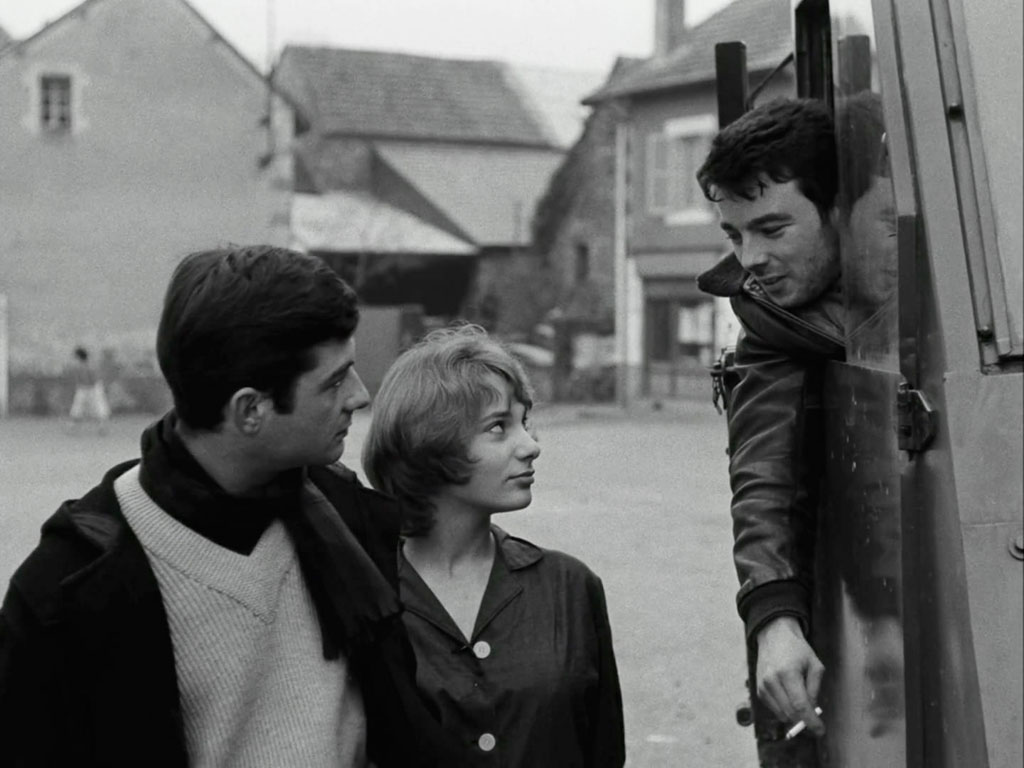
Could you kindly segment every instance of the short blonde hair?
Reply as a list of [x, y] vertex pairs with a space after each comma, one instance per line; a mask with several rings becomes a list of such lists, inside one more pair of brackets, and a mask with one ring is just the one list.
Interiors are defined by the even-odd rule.
[[533, 392], [526, 373], [514, 356], [478, 326], [467, 325], [434, 331], [396, 360], [385, 376], [373, 403], [373, 415], [362, 456], [364, 470], [373, 487], [398, 499], [403, 509], [403, 533], [408, 536], [424, 535], [432, 527], [434, 510], [430, 498], [446, 485], [468, 483], [473, 463], [468, 454], [468, 445], [482, 408], [503, 394], [490, 382], [495, 375], [509, 384], [514, 398], [529, 410], [533, 404]]

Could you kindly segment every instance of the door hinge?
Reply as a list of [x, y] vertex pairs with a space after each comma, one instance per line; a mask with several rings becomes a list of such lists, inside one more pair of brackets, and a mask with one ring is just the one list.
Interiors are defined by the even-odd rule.
[[900, 450], [911, 452], [920, 452], [926, 450], [933, 439], [937, 428], [937, 412], [933, 409], [924, 393], [916, 389], [912, 389], [906, 381], [900, 383], [897, 394], [898, 432], [898, 445]]

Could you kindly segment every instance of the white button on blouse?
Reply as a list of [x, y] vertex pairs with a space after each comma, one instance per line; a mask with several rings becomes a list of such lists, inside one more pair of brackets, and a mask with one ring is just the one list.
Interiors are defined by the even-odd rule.
[[472, 649], [475, 656], [479, 659], [485, 659], [491, 654], [491, 646], [485, 641], [481, 640], [474, 644]]
[[483, 733], [478, 740], [478, 745], [481, 750], [485, 752], [490, 752], [496, 747], [496, 737], [490, 733]]

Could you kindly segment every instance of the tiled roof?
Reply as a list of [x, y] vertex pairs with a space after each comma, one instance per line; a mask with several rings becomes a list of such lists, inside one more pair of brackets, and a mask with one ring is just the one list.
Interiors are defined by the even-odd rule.
[[378, 155], [435, 205], [478, 245], [525, 246], [530, 242], [530, 223], [534, 208], [563, 157], [561, 151], [457, 145], [434, 145], [389, 142], [376, 144]]
[[291, 214], [292, 247], [308, 251], [331, 251], [345, 253], [415, 253], [445, 255], [473, 255], [477, 248], [437, 228], [406, 212], [389, 205], [366, 193], [351, 191], [333, 191], [320, 195], [292, 194]]
[[748, 71], [773, 69], [792, 50], [790, 0], [735, 0], [689, 31], [683, 44], [664, 58], [652, 58], [634, 68], [625, 76], [586, 98], [586, 103], [593, 103], [612, 97], [632, 95], [714, 80], [715, 74], [714, 47], [718, 42], [739, 41], [746, 43]]
[[367, 137], [516, 144], [527, 146], [551, 146], [551, 141], [509, 82], [502, 64], [492, 61], [454, 60], [395, 53], [292, 45], [285, 47], [275, 73], [275, 83], [293, 96], [318, 133]]

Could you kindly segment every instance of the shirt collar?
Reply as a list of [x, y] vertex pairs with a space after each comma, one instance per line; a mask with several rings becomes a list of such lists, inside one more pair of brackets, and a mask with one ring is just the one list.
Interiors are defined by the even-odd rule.
[[543, 550], [528, 541], [512, 536], [496, 525], [491, 526], [498, 547], [510, 571], [517, 571], [535, 564], [543, 558]]
[[[473, 636], [468, 639], [471, 644], [495, 618], [522, 593], [523, 587], [515, 573], [538, 563], [543, 557], [543, 550], [527, 541], [510, 535], [493, 524], [491, 528], [497, 546], [494, 561], [473, 630]], [[398, 567], [402, 593], [402, 599], [406, 609], [426, 620], [456, 641], [458, 648], [465, 648], [465, 639], [445, 609], [400, 550], [398, 554]]]

